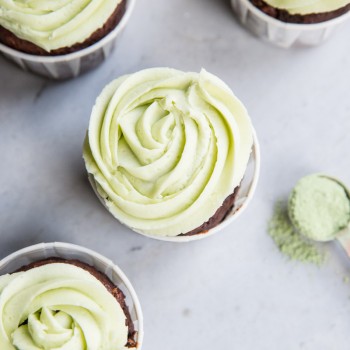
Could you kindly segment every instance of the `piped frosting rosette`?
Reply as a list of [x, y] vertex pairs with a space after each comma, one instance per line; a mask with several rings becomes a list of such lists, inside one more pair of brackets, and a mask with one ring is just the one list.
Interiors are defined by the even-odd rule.
[[124, 349], [127, 342], [128, 332], [125, 315], [121, 307], [112, 294], [107, 291], [103, 284], [88, 272], [78, 267], [68, 264], [54, 263], [34, 268], [27, 271], [4, 275], [0, 277], [0, 350], [7, 350], [19, 349], [24, 350], [112, 350]]
[[92, 112], [84, 150], [85, 163], [95, 188], [109, 210], [118, 220], [136, 231], [150, 235], [173, 236], [188, 232], [198, 227], [210, 218], [240, 183], [246, 169], [253, 143], [252, 126], [246, 110], [227, 85], [215, 76], [203, 70], [199, 73], [189, 73], [167, 68], [155, 68], [141, 71], [115, 80], [106, 87], [98, 98]]
[[18, 37], [33, 43], [49, 52], [58, 48], [69, 47], [77, 43], [83, 42], [87, 39], [98, 29], [104, 25], [115, 10], [121, 0], [58, 0], [54, 1], [38, 0], [28, 0], [24, 1], [10, 0], [0, 0], [0, 25], [13, 33]]
[[342, 8], [350, 4], [350, 0], [263, 0], [268, 4], [276, 8], [288, 11], [291, 14], [299, 14], [303, 15], [320, 13], [331, 12]]

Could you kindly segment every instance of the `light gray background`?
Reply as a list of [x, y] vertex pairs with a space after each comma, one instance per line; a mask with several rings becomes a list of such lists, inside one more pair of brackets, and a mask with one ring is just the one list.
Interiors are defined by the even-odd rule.
[[[211, 349], [284, 350], [304, 349], [313, 350], [348, 350], [350, 329], [350, 286], [342, 278], [349, 275], [349, 264], [342, 251], [333, 244], [325, 245], [331, 256], [327, 264], [320, 268], [288, 261], [280, 254], [266, 233], [266, 227], [275, 201], [286, 196], [300, 176], [321, 171], [338, 176], [349, 184], [350, 116], [350, 23], [345, 24], [324, 46], [285, 51], [269, 45], [253, 37], [238, 25], [226, 0], [138, 0], [134, 13], [113, 56], [96, 70], [72, 81], [57, 83], [23, 72], [0, 57], [0, 257], [25, 246], [44, 241], [67, 241], [91, 248], [114, 260], [127, 274], [137, 290], [144, 311], [145, 325], [144, 350], [207, 350]], [[123, 227], [109, 215], [96, 198], [88, 184], [81, 155], [82, 143], [95, 97], [110, 80], [122, 74], [153, 66], [165, 66], [197, 71], [202, 67], [224, 79], [247, 106], [259, 136], [262, 150], [262, 171], [257, 193], [248, 210], [222, 233], [202, 241], [180, 245], [156, 241], [142, 237]]]

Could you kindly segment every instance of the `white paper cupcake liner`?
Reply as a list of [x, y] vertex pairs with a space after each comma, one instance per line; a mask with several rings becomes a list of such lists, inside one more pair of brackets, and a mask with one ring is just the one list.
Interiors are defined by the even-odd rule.
[[[253, 146], [251, 154], [244, 177], [241, 182], [240, 187], [235, 200], [234, 205], [230, 212], [221, 223], [206, 232], [188, 236], [178, 236], [172, 237], [157, 235], [152, 235], [137, 231], [132, 228], [129, 228], [133, 231], [150, 238], [164, 241], [184, 243], [201, 239], [208, 237], [222, 230], [238, 218], [245, 210], [253, 197], [257, 184], [260, 172], [260, 147], [254, 128], [253, 131]], [[107, 210], [109, 211], [104, 198], [99, 193], [93, 175], [88, 174], [89, 181], [96, 195]]]
[[13, 49], [0, 43], [0, 51], [6, 58], [15, 63], [24, 70], [46, 77], [53, 79], [60, 80], [73, 78], [98, 66], [109, 56], [114, 49], [118, 39], [122, 31], [125, 27], [129, 19], [136, 0], [127, 0], [126, 5], [126, 11], [122, 18], [113, 31], [94, 44], [86, 48], [69, 54], [56, 56], [38, 56], [24, 53]]
[[33, 262], [51, 257], [57, 257], [65, 259], [76, 259], [92, 266], [107, 276], [116, 286], [122, 290], [125, 295], [125, 300], [131, 315], [131, 319], [135, 327], [136, 333], [135, 339], [137, 343], [137, 348], [131, 348], [139, 350], [142, 348], [143, 336], [143, 315], [137, 295], [131, 284], [121, 269], [110, 260], [99, 254], [89, 249], [80, 246], [67, 243], [53, 242], [55, 243], [43, 243], [27, 247], [11, 254], [0, 261], [0, 275], [11, 273], [23, 266]]
[[315, 46], [320, 44], [327, 40], [331, 34], [337, 27], [350, 18], [350, 12], [349, 12], [331, 20], [315, 24], [304, 24], [286, 23], [267, 15], [256, 7], [248, 0], [231, 0], [232, 7], [234, 12], [242, 24], [259, 37], [277, 46], [284, 48], [289, 48], [295, 46]]

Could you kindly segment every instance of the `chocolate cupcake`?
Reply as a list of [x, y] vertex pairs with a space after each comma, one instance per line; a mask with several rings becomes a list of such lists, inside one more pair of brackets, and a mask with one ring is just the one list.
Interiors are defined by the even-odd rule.
[[307, 24], [312, 24], [327, 21], [340, 16], [346, 13], [350, 10], [350, 0], [327, 0], [299, 1], [291, 0], [287, 1], [283, 0], [250, 0], [253, 5], [268, 15], [281, 21], [290, 23]]
[[254, 131], [246, 110], [227, 85], [215, 76], [203, 70], [199, 73], [188, 73], [168, 68], [154, 68], [141, 71], [115, 80], [106, 87], [98, 98], [92, 112], [83, 154], [90, 181], [97, 195], [113, 216], [136, 232], [159, 239], [205, 236], [222, 222], [231, 213], [234, 206], [237, 211], [241, 204], [235, 207], [241, 184], [246, 172], [254, 142]]
[[326, 40], [334, 30], [337, 27], [346, 20], [350, 18], [350, 0], [300, 0], [296, 1], [292, 0], [231, 0], [232, 6], [235, 13], [243, 24], [256, 35], [278, 46], [286, 48], [301, 45], [316, 45], [320, 44]]
[[0, 42], [19, 51], [35, 55], [62, 55], [80, 50], [93, 44], [109, 33], [119, 22], [125, 11], [126, 0], [113, 0], [103, 1], [91, 0], [87, 2], [82, 0], [75, 1], [57, 2], [40, 1], [32, 2], [11, 2], [0, 0]]
[[[140, 349], [141, 345], [138, 341], [140, 335], [136, 332], [134, 322], [140, 328], [140, 322], [135, 322], [130, 310], [123, 292], [110, 277], [95, 267], [77, 259], [67, 259], [67, 256], [83, 256], [93, 263], [98, 261], [99, 265], [106, 263], [104, 267], [110, 270], [109, 262], [95, 253], [73, 245], [57, 243], [33, 246], [13, 254], [0, 262], [0, 274], [6, 267], [7, 273], [0, 276], [0, 313], [1, 317], [0, 338], [0, 348], [5, 350], [16, 349], [67, 349], [82, 350], [88, 348], [105, 350]], [[7, 271], [13, 267], [17, 266], [27, 259], [29, 263], [13, 271]], [[51, 253], [55, 256], [36, 260], [36, 257], [45, 256]]]
[[[134, 0], [105, 0], [101, 1], [95, 0], [84, 1], [80, 0], [68, 1], [10, 1], [0, 0], [0, 50], [6, 55], [25, 68], [50, 77], [60, 79], [69, 78], [94, 67], [103, 61], [114, 46], [113, 42], [119, 32], [123, 28], [133, 6]], [[37, 68], [41, 63], [41, 69]]]

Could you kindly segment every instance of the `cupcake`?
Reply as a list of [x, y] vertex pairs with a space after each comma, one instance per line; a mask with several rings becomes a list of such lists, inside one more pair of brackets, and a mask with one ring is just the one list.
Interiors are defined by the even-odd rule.
[[[228, 215], [239, 208], [247, 197], [240, 197], [240, 186], [247, 169], [254, 143], [254, 132], [250, 119], [246, 110], [227, 85], [217, 77], [203, 70], [199, 73], [188, 73], [168, 68], [152, 68], [119, 78], [107, 85], [97, 99], [91, 115], [87, 136], [85, 141], [83, 154], [90, 181], [98, 197], [113, 216], [121, 222], [136, 232], [159, 239], [203, 236], [222, 223]], [[251, 196], [256, 181], [251, 181], [248, 187]]]
[[296, 1], [292, 0], [231, 0], [232, 6], [234, 11], [242, 23], [255, 34], [270, 42], [279, 46], [287, 48], [297, 45], [318, 45], [328, 38], [335, 28], [350, 17], [350, 0], [313, 0], [309, 1], [305, 0]]
[[340, 16], [346, 13], [350, 10], [350, 0], [327, 0], [299, 1], [291, 0], [287, 1], [283, 0], [251, 0], [252, 4], [268, 15], [281, 21], [291, 23], [313, 24], [327, 21]]
[[[142, 328], [138, 334], [134, 328], [142, 326], [142, 319], [136, 295], [123, 274], [106, 259], [91, 251], [77, 246], [61, 243], [49, 243], [36, 245], [17, 252], [4, 259], [0, 263], [0, 348], [5, 350], [16, 349], [67, 349], [81, 350], [89, 348], [105, 350], [132, 349], [141, 349]], [[127, 304], [125, 295], [120, 288], [127, 286], [126, 292], [131, 293], [138, 318], [135, 318], [135, 310], [131, 310]], [[24, 261], [25, 265], [18, 268]]]
[[0, 49], [6, 55], [25, 68], [53, 78], [66, 78], [74, 76], [99, 64], [108, 54], [113, 46], [113, 40], [124, 26], [133, 4], [133, 0], [120, 0], [100, 1], [94, 0], [84, 1], [80, 0], [68, 1], [14, 1], [0, 0]]

